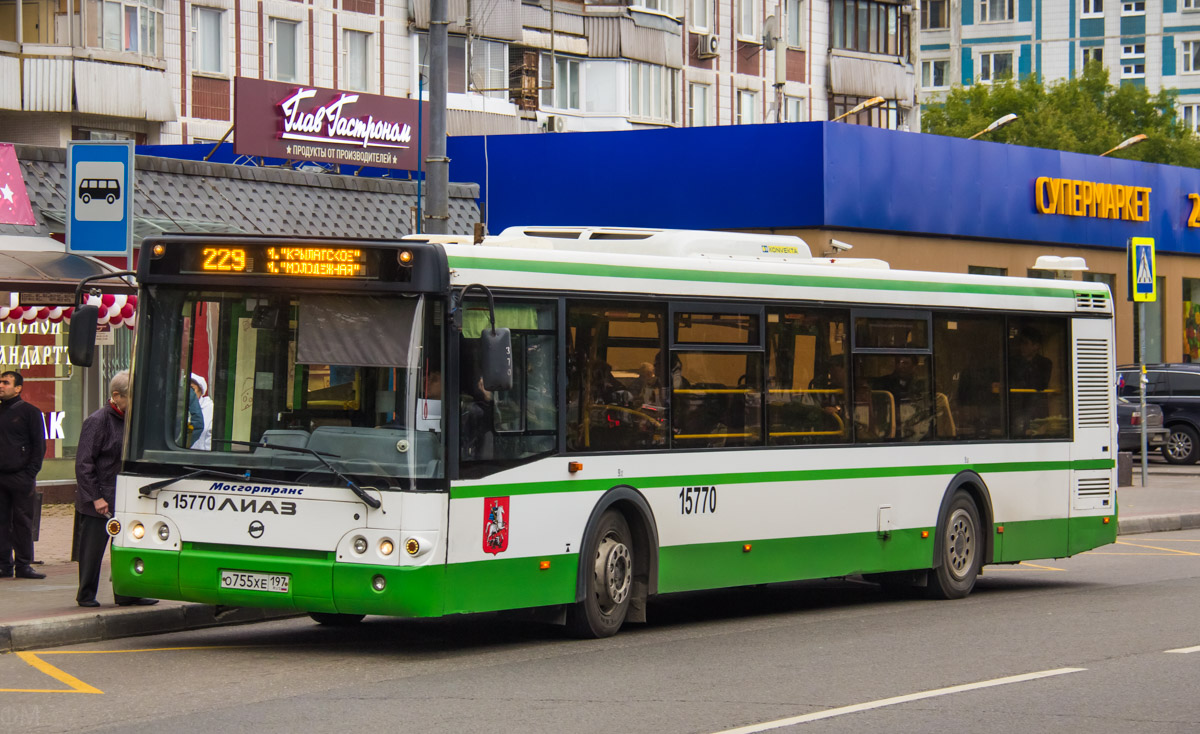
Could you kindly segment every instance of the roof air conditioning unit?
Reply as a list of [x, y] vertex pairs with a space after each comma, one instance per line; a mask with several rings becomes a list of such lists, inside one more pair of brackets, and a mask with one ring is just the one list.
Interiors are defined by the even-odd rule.
[[555, 116], [549, 116], [547, 119], [546, 130], [549, 132], [565, 132], [567, 127], [566, 122], [566, 118], [557, 115]]
[[715, 34], [705, 34], [698, 37], [697, 56], [702, 59], [715, 57], [719, 55], [719, 47], [720, 43], [719, 36]]

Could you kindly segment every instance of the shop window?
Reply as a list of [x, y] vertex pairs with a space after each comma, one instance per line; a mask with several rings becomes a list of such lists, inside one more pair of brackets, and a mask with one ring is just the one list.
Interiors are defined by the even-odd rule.
[[1185, 362], [1200, 362], [1200, 279], [1184, 278], [1182, 282], [1183, 314], [1183, 356]]

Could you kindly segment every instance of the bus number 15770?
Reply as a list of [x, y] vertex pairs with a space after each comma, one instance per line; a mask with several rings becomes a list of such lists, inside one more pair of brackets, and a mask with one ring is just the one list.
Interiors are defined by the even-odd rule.
[[682, 488], [679, 494], [681, 514], [686, 515], [715, 513], [717, 506], [717, 488], [713, 486]]

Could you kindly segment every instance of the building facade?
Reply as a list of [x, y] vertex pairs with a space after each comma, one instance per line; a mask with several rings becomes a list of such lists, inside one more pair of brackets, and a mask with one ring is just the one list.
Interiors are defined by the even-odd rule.
[[1076, 78], [1088, 62], [1097, 61], [1107, 67], [1112, 83], [1143, 86], [1153, 93], [1169, 87], [1179, 91], [1179, 115], [1192, 130], [1200, 130], [1200, 3], [1195, 0], [1066, 0], [1057, 3], [1028, 0], [921, 0], [917, 61], [921, 101], [927, 103], [941, 98], [952, 85], [986, 84], [1007, 76], [1023, 78], [1033, 73], [1045, 81]]
[[[893, 128], [905, 127], [916, 100], [913, 43], [916, 5], [886, 0], [450, 0], [448, 126], [450, 135], [636, 129], [822, 120], [839, 116], [869, 98], [882, 97], [884, 104], [851, 117], [850, 121]], [[429, 0], [70, 0], [0, 0], [0, 140], [61, 148], [71, 139], [133, 139], [140, 144], [204, 143], [238, 135], [232, 130], [235, 80], [240, 77], [412, 99], [427, 95]]]

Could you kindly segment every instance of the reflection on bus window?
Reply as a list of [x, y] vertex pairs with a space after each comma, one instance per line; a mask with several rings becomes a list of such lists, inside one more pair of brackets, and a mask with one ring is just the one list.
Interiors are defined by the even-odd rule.
[[1011, 437], [1065, 438], [1070, 436], [1070, 396], [1067, 384], [1067, 325], [1065, 319], [1045, 318], [1009, 319], [1007, 344], [1008, 364], [1008, 394], [1010, 433]]
[[850, 429], [846, 355], [847, 312], [827, 310], [795, 311], [790, 310], [767, 315], [768, 355], [767, 379], [768, 443], [773, 445], [836, 443], [849, 441]]

